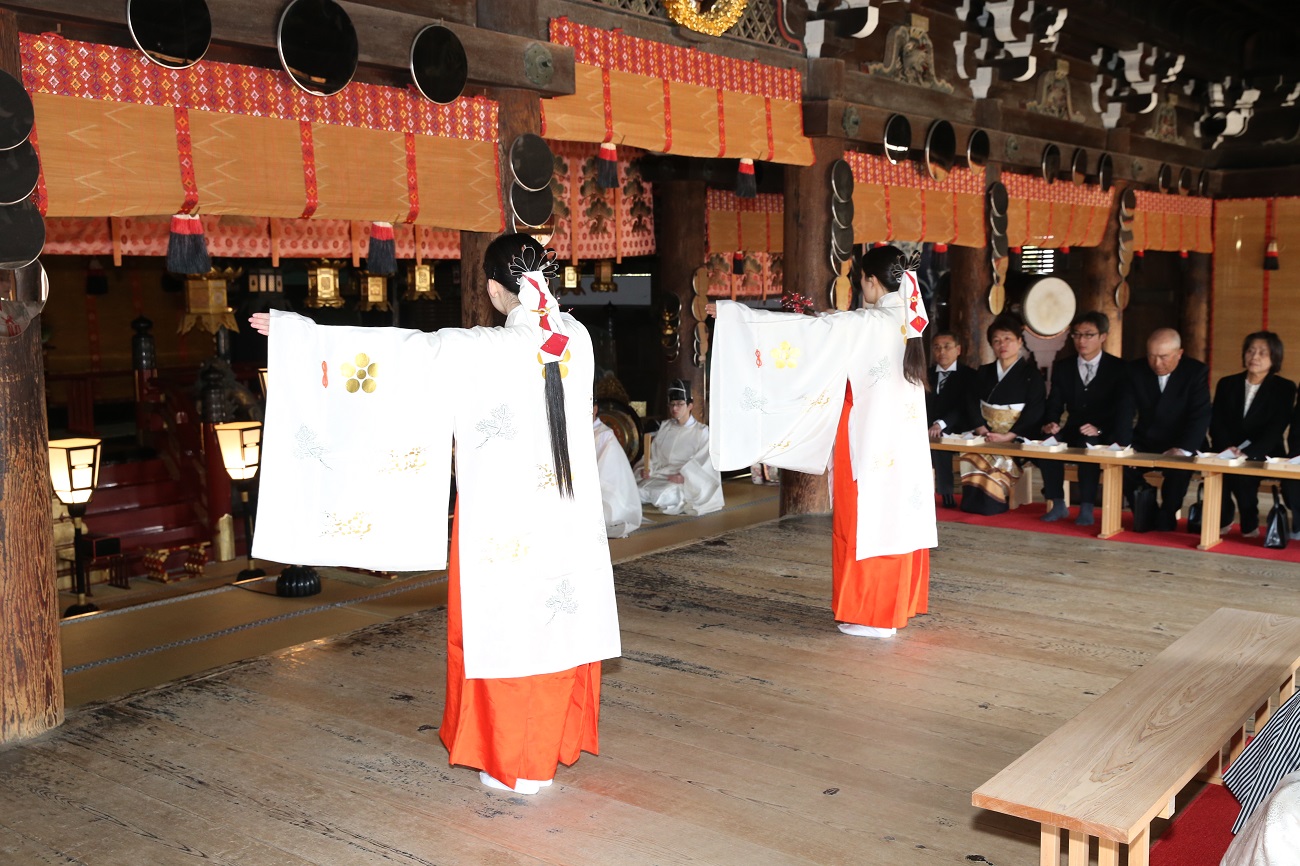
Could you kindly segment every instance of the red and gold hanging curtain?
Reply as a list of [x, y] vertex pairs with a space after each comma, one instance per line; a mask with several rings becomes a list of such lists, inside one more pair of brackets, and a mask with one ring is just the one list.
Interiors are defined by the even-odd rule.
[[920, 174], [915, 162], [890, 163], [885, 157], [847, 151], [844, 156], [854, 173], [854, 243], [862, 243], [897, 240], [915, 242], [926, 241], [979, 248], [985, 245], [984, 172], [960, 168], [953, 169], [942, 183]]
[[627, 256], [652, 255], [655, 251], [654, 219], [651, 184], [641, 176], [639, 160], [644, 151], [628, 148], [619, 151], [617, 164], [618, 184], [615, 189], [601, 189], [596, 182], [598, 144], [550, 140], [550, 146], [556, 158], [556, 167], [551, 186], [554, 200], [555, 230], [549, 245], [561, 260], [621, 259]]
[[708, 292], [711, 297], [750, 298], [765, 299], [781, 295], [783, 290], [783, 220], [784, 200], [782, 195], [761, 194], [753, 198], [740, 198], [733, 192], [711, 189], [707, 191], [706, 209]]
[[1135, 191], [1137, 202], [1132, 222], [1134, 250], [1189, 252], [1214, 252], [1214, 246], [1212, 218], [1214, 203], [1212, 199], [1146, 191]]
[[1114, 191], [1103, 191], [1097, 186], [1058, 182], [1049, 184], [1040, 176], [1004, 173], [1001, 178], [1009, 193], [1007, 240], [1011, 247], [1032, 246], [1043, 248], [1082, 247], [1096, 246], [1101, 240], [1106, 229]]
[[576, 94], [542, 100], [543, 134], [549, 139], [588, 142], [611, 142], [658, 152], [690, 156], [746, 158], [798, 165], [813, 164], [811, 141], [802, 134], [802, 77], [798, 70], [739, 60], [624, 35], [621, 30], [608, 30], [579, 24], [564, 17], [550, 20], [550, 41], [575, 49]]
[[68, 40], [55, 34], [21, 34], [24, 86], [33, 94], [43, 175], [38, 202], [49, 217], [132, 216], [194, 212], [265, 217], [387, 221], [462, 230], [499, 231], [503, 225], [497, 165], [497, 103], [476, 96], [440, 106], [402, 89], [353, 82], [333, 97], [314, 97], [296, 88], [282, 71], [204, 61], [184, 70], [165, 69], [147, 62], [137, 50]]

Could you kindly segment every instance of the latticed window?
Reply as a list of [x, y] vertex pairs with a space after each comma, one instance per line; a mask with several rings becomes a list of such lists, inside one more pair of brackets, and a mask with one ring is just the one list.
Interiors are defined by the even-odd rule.
[[[795, 46], [781, 36], [778, 18], [779, 12], [775, 0], [750, 0], [742, 17], [725, 35], [731, 37], [795, 50]], [[635, 14], [664, 19], [669, 19], [662, 0], [591, 0], [598, 3]]]

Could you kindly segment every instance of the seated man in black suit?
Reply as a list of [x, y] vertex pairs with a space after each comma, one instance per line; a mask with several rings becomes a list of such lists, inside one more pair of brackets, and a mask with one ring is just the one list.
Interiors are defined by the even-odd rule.
[[[1058, 361], [1053, 367], [1043, 433], [1071, 447], [1084, 447], [1090, 444], [1129, 444], [1132, 435], [1128, 380], [1124, 363], [1118, 358], [1103, 352], [1109, 329], [1109, 318], [1101, 312], [1086, 312], [1076, 316], [1071, 325], [1070, 337], [1077, 354], [1077, 358]], [[1043, 495], [1049, 502], [1049, 509], [1042, 519], [1049, 523], [1068, 516], [1068, 505], [1064, 496], [1064, 461], [1045, 459], [1037, 462], [1044, 481]], [[1100, 478], [1100, 464], [1080, 463], [1077, 467], [1080, 491], [1080, 508], [1077, 525], [1094, 524], [1094, 506]]]
[[[946, 433], [962, 433], [971, 430], [978, 422], [969, 413], [970, 397], [976, 387], [976, 370], [958, 362], [964, 348], [956, 334], [950, 331], [939, 331], [932, 337], [931, 348], [933, 366], [929, 373], [929, 391], [926, 395], [927, 419], [930, 424], [929, 433], [931, 439], [938, 439]], [[932, 451], [932, 459], [936, 480], [936, 492], [941, 495], [944, 507], [955, 508], [953, 464], [954, 452]]]
[[[1175, 329], [1161, 328], [1152, 333], [1147, 342], [1147, 357], [1130, 362], [1129, 368], [1132, 403], [1137, 416], [1131, 442], [1136, 451], [1188, 456], [1203, 448], [1211, 418], [1211, 405], [1208, 381], [1208, 369], [1204, 363], [1184, 356], [1179, 333]], [[1190, 483], [1191, 472], [1187, 470], [1164, 470], [1156, 528], [1165, 531], [1176, 529], [1176, 516]], [[1125, 488], [1130, 494], [1144, 483], [1141, 470], [1129, 467], [1125, 471]]]

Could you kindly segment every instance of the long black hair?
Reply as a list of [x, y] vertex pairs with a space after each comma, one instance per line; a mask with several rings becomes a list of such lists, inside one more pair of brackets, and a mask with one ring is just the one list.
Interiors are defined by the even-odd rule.
[[[573, 499], [572, 473], [568, 441], [563, 382], [558, 362], [548, 362], [544, 364], [545, 401], [553, 466], [556, 473], [560, 495], [565, 498]], [[531, 249], [534, 262], [543, 262], [547, 250], [530, 235], [517, 233], [503, 235], [493, 240], [484, 252], [483, 270], [487, 279], [496, 281], [512, 294], [519, 295], [518, 279], [511, 273], [511, 262], [521, 256], [525, 249]], [[559, 315], [558, 308], [553, 314]]]
[[[855, 285], [860, 288], [862, 280], [867, 276], [874, 276], [889, 293], [898, 291], [902, 281], [900, 276], [901, 270], [908, 265], [908, 256], [894, 246], [872, 247], [856, 260], [858, 275]], [[904, 376], [907, 381], [928, 390], [928, 381], [924, 346], [920, 338], [912, 337], [906, 341], [904, 360]]]

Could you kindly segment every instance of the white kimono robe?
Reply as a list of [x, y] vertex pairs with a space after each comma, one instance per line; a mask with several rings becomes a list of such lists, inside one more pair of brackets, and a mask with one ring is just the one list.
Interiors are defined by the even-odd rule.
[[574, 499], [560, 498], [551, 454], [538, 349], [544, 338], [535, 316], [520, 306], [511, 312], [504, 328], [445, 329], [433, 334], [389, 328], [320, 327], [301, 316], [273, 311], [269, 350], [270, 388], [264, 433], [255, 556], [281, 562], [391, 570], [441, 569], [447, 565], [450, 452], [454, 434], [459, 506], [459, 546], [466, 677], [505, 678], [554, 672], [620, 655], [619, 633], [593, 440], [584, 433], [591, 415], [592, 349], [586, 330], [567, 314], [568, 360], [562, 365]]
[[625, 452], [612, 429], [598, 419], [594, 419], [593, 423], [597, 462], [600, 481], [605, 527], [610, 538], [623, 538], [640, 527], [643, 518], [642, 509], [635, 477]]
[[[638, 480], [641, 502], [653, 505], [666, 514], [704, 515], [720, 510], [724, 504], [720, 473], [710, 458], [710, 429], [688, 415], [687, 424], [680, 425], [671, 420], [663, 422], [651, 439], [650, 477]], [[685, 480], [681, 483], [670, 481], [667, 477], [679, 473]]]
[[906, 381], [902, 375], [905, 340], [903, 297], [895, 291], [870, 308], [815, 316], [754, 310], [735, 302], [719, 301], [713, 349], [713, 389], [710, 402], [713, 462], [722, 470], [739, 469], [759, 462], [812, 474], [823, 474], [828, 468], [848, 383], [855, 398], [849, 421], [849, 445], [858, 493], [857, 559], [904, 553], [937, 546], [933, 482], [923, 389]]

